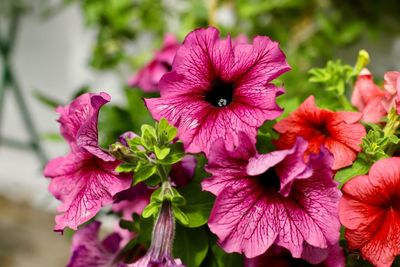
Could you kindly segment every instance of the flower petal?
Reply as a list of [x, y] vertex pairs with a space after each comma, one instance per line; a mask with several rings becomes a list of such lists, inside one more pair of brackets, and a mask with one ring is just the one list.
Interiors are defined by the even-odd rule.
[[[115, 173], [114, 169], [118, 166], [119, 162], [105, 162], [86, 152], [81, 153], [72, 153], [64, 157], [55, 159], [49, 163], [45, 170], [45, 175], [52, 179], [48, 190], [57, 198], [63, 202], [58, 208], [59, 215], [56, 216], [56, 222], [55, 231], [62, 231], [66, 226], [76, 230], [77, 226], [87, 221], [96, 215], [102, 206], [112, 203], [112, 197], [117, 193], [130, 187], [131, 179], [128, 175]], [[58, 164], [58, 170], [54, 170], [55, 164]]]

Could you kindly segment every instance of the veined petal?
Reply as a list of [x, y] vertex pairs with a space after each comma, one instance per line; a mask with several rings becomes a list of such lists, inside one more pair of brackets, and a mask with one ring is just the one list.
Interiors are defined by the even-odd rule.
[[[56, 159], [50, 162], [45, 171], [45, 175], [52, 179], [49, 188], [50, 192], [57, 198], [63, 202], [58, 208], [59, 215], [56, 216], [56, 222], [55, 231], [62, 231], [66, 226], [76, 230], [78, 226], [95, 216], [102, 206], [112, 203], [112, 197], [117, 193], [128, 188], [131, 182], [129, 175], [115, 173], [114, 169], [118, 166], [119, 162], [105, 162], [86, 152], [81, 153], [71, 153], [65, 157]], [[53, 168], [55, 163], [59, 164], [59, 169], [55, 172]]]

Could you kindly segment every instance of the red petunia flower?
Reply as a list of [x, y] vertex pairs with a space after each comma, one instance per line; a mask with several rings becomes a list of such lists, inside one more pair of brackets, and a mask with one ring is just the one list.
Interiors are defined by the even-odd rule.
[[355, 159], [357, 154], [361, 149], [360, 145], [366, 133], [365, 128], [358, 122], [361, 118], [362, 114], [357, 112], [335, 112], [324, 109], [319, 109], [315, 104], [314, 97], [310, 96], [299, 108], [288, 117], [275, 124], [274, 129], [281, 134], [280, 139], [274, 142], [279, 149], [286, 149], [293, 146], [297, 136], [303, 137], [309, 144], [306, 154], [313, 153], [319, 153], [322, 144], [334, 155], [334, 163], [332, 168], [336, 170], [352, 164]]
[[340, 202], [339, 214], [340, 220], [346, 229], [345, 236], [351, 250], [357, 249], [361, 252], [362, 256], [378, 267], [390, 267], [395, 257], [400, 254], [400, 158], [396, 157], [383, 159], [378, 161], [372, 166], [368, 175], [357, 176], [345, 184], [343, 188], [343, 196]]

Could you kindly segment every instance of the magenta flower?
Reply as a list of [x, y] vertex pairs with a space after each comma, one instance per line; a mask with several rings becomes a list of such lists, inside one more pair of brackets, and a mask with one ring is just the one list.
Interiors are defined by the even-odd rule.
[[63, 203], [58, 208], [59, 213], [56, 217], [55, 231], [62, 231], [66, 226], [76, 230], [79, 225], [94, 217], [101, 207], [107, 204], [111, 204], [115, 194], [130, 187], [131, 179], [129, 175], [125, 174], [119, 174], [114, 171], [115, 167], [120, 163], [98, 146], [97, 122], [99, 109], [110, 100], [109, 95], [102, 93], [98, 95], [87, 93], [74, 100], [71, 104], [64, 107], [60, 107], [56, 110], [60, 115], [60, 130], [65, 139], [70, 143], [71, 151], [66, 157], [59, 157], [49, 161], [44, 171], [44, 175], [52, 179], [49, 186], [49, 191], [58, 199]]
[[211, 27], [206, 29], [199, 29], [192, 32], [187, 36], [182, 46], [178, 49], [173, 64], [172, 71], [162, 77], [159, 85], [162, 98], [146, 99], [146, 105], [155, 119], [160, 120], [163, 116], [178, 129], [179, 138], [183, 141], [187, 152], [196, 153], [202, 151], [208, 153], [211, 143], [222, 137], [230, 148], [237, 143], [240, 130], [244, 132], [255, 141], [257, 129], [264, 121], [273, 119], [279, 116], [283, 110], [275, 103], [276, 96], [282, 94], [284, 90], [273, 85], [271, 81], [290, 69], [281, 50], [276, 42], [271, 41], [268, 37], [261, 36], [255, 37], [252, 44], [246, 44], [239, 41], [233, 45], [230, 36], [222, 40], [217, 29]]
[[131, 87], [136, 86], [140, 88], [146, 92], [158, 92], [158, 84], [161, 77], [172, 69], [172, 63], [175, 55], [180, 45], [175, 36], [171, 34], [166, 34], [164, 38], [164, 42], [163, 46], [160, 51], [156, 51], [153, 59], [144, 67], [136, 74], [128, 82]]
[[312, 263], [319, 263], [327, 258], [329, 247], [338, 243], [340, 224], [338, 218], [338, 202], [341, 194], [332, 178], [331, 166], [334, 158], [323, 147], [318, 155], [312, 154], [307, 165], [303, 160], [307, 145], [303, 139], [299, 139], [291, 149], [277, 151], [261, 155], [256, 153], [252, 140], [242, 132], [240, 138], [241, 142], [236, 150], [230, 151], [225, 148], [223, 140], [218, 140], [211, 150], [207, 169], [213, 176], [202, 183], [203, 189], [211, 192], [217, 195], [208, 223], [210, 230], [218, 236], [220, 244], [225, 251], [242, 253], [249, 258], [255, 257], [264, 253], [274, 244], [288, 249], [294, 258], [302, 258]]
[[117, 267], [122, 266], [116, 261], [117, 253], [120, 249], [120, 245], [121, 237], [115, 233], [109, 235], [102, 241], [98, 240], [98, 234], [101, 223], [96, 221], [80, 229], [74, 234], [72, 244], [72, 255], [68, 264], [67, 267], [85, 267], [89, 266], [98, 267]]
[[302, 259], [294, 258], [287, 249], [274, 245], [265, 253], [261, 255], [254, 258], [249, 259], [245, 259], [244, 267], [264, 267], [267, 263], [268, 266], [287, 267], [313, 267], [311, 266], [320, 267], [345, 267], [345, 259], [342, 248], [337, 244], [329, 249], [329, 254], [326, 259], [322, 262], [317, 264], [313, 264], [306, 261]]

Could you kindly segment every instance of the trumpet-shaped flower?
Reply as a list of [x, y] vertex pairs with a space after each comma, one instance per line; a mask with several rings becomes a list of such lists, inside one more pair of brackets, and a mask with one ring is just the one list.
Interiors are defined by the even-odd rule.
[[360, 251], [362, 256], [378, 267], [390, 267], [395, 257], [400, 254], [400, 157], [395, 157], [378, 160], [371, 168], [368, 175], [357, 176], [347, 182], [343, 188], [343, 197], [340, 202], [340, 207], [339, 214], [341, 223], [346, 227], [345, 234], [350, 250], [356, 249]]
[[119, 174], [114, 171], [119, 163], [110, 155], [101, 149], [98, 145], [97, 123], [99, 108], [110, 100], [109, 95], [102, 93], [98, 95], [87, 93], [74, 100], [71, 104], [64, 107], [59, 107], [57, 110], [60, 115], [59, 121], [61, 125], [60, 130], [63, 135], [70, 145], [71, 151], [67, 156], [55, 158], [47, 163], [44, 172], [45, 176], [51, 178], [49, 190], [56, 198], [62, 202], [57, 209], [59, 213], [56, 217], [56, 222], [55, 231], [62, 231], [66, 226], [76, 230], [77, 226], [87, 221], [95, 216], [102, 206], [112, 203], [115, 194], [130, 187], [131, 180], [128, 174]]
[[271, 41], [268, 37], [261, 36], [255, 37], [252, 44], [246, 44], [241, 41], [233, 42], [229, 36], [225, 39], [221, 39], [217, 29], [211, 27], [206, 29], [199, 29], [192, 32], [187, 36], [182, 45], [178, 50], [173, 63], [172, 71], [162, 77], [159, 83], [161, 98], [146, 99], [146, 105], [155, 119], [160, 120], [163, 116], [178, 129], [179, 138], [183, 141], [186, 151], [194, 153], [202, 151], [208, 153], [210, 146], [215, 140], [222, 138], [228, 146], [233, 147], [238, 141], [239, 132], [246, 132], [254, 143], [258, 127], [267, 120], [274, 119], [281, 114], [282, 110], [275, 102], [276, 96], [283, 94], [283, 89], [274, 85], [270, 82], [290, 69], [281, 50], [276, 42]]
[[207, 169], [213, 176], [202, 183], [203, 189], [214, 193], [217, 197], [208, 222], [210, 230], [218, 236], [220, 244], [225, 251], [242, 253], [249, 258], [255, 257], [264, 253], [274, 244], [288, 249], [293, 257], [305, 259], [313, 263], [320, 263], [327, 258], [330, 247], [338, 242], [340, 224], [337, 216], [339, 199], [341, 195], [332, 178], [331, 164], [333, 160], [328, 151], [322, 148], [318, 155], [311, 155], [307, 164], [302, 160], [308, 144], [299, 138], [292, 148], [260, 155], [256, 153], [253, 143], [244, 133], [240, 135], [241, 144], [232, 152], [226, 149], [222, 140], [215, 142], [211, 151]]
[[366, 133], [365, 129], [359, 122], [363, 114], [355, 112], [334, 112], [329, 110], [321, 109], [315, 106], [314, 97], [310, 95], [301, 105], [301, 106], [288, 117], [280, 121], [274, 125], [274, 129], [281, 134], [279, 139], [275, 143], [279, 149], [286, 149], [291, 147], [295, 142], [297, 136], [301, 136], [308, 141], [308, 148], [305, 154], [314, 153], [319, 153], [321, 146], [325, 146], [334, 156], [334, 160], [333, 169], [339, 169], [352, 164], [361, 148], [362, 139]]

